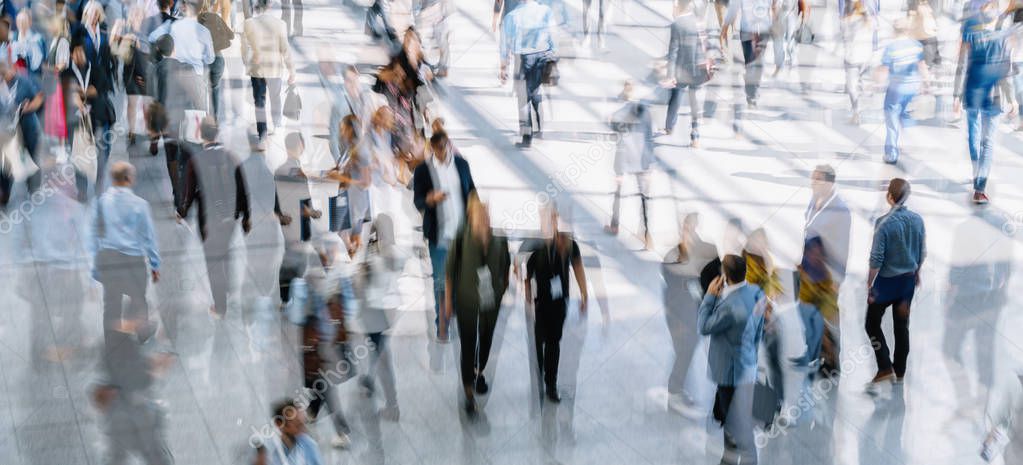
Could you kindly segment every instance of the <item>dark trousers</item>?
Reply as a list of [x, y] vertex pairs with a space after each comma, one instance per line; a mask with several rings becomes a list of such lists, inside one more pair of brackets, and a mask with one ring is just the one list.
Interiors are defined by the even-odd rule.
[[537, 360], [537, 365], [547, 390], [552, 391], [557, 389], [557, 379], [560, 355], [560, 346], [567, 309], [565, 303], [545, 308], [538, 305], [536, 312], [536, 319], [534, 331]]
[[745, 67], [745, 73], [744, 80], [746, 97], [748, 102], [755, 102], [759, 95], [759, 89], [763, 73], [763, 57], [766, 46], [766, 37], [761, 34], [751, 34], [749, 40], [742, 40], [741, 43]]
[[212, 296], [216, 313], [222, 317], [226, 312], [228, 293], [230, 282], [231, 265], [229, 251], [235, 227], [235, 221], [221, 223], [215, 226], [207, 225], [207, 234], [203, 242], [206, 266]]
[[282, 19], [286, 24], [288, 36], [298, 35], [302, 35], [303, 28], [302, 24], [303, 10], [302, 0], [282, 0], [281, 5]]
[[[865, 329], [874, 350], [878, 371], [883, 372], [893, 369], [896, 376], [901, 377], [905, 375], [908, 356], [910, 346], [908, 329], [911, 304], [915, 287], [915, 274], [910, 273], [893, 277], [877, 277], [873, 286], [870, 291], [874, 298], [874, 303], [868, 305], [866, 318]], [[895, 343], [894, 360], [890, 359], [890, 351], [881, 327], [883, 317], [888, 307], [893, 307], [893, 323]]]
[[753, 385], [749, 384], [735, 386], [718, 385], [715, 395], [715, 401], [712, 413], [714, 417], [724, 428], [724, 453], [720, 464], [757, 464], [757, 454], [752, 419]]
[[[98, 252], [95, 265], [98, 275], [98, 280], [103, 285], [104, 319], [104, 329], [108, 330], [115, 326], [122, 318], [141, 319], [148, 319], [148, 308], [145, 297], [147, 287], [149, 279], [145, 258], [141, 256], [130, 256], [114, 250], [103, 249]], [[122, 299], [126, 294], [130, 300], [127, 311], [123, 308]]]
[[111, 123], [94, 122], [93, 130], [95, 137], [97, 163], [96, 182], [95, 180], [94, 192], [97, 197], [106, 189], [104, 185], [106, 177], [107, 163], [109, 158], [111, 147], [115, 134], [111, 131], [112, 127]]
[[475, 308], [468, 309], [459, 308], [456, 313], [460, 343], [460, 369], [463, 385], [471, 386], [475, 383], [476, 375], [483, 372], [488, 361], [497, 321], [497, 310], [482, 312]]
[[282, 119], [281, 113], [282, 109], [281, 100], [281, 78], [269, 78], [251, 77], [251, 82], [253, 94], [257, 125], [257, 131], [258, 135], [261, 139], [265, 137], [267, 133], [267, 116], [266, 103], [268, 95], [270, 100], [272, 120], [277, 127]]
[[209, 76], [211, 92], [211, 108], [213, 117], [219, 121], [221, 116], [222, 77], [225, 71], [225, 61], [222, 55], [216, 55], [214, 60], [209, 66]]
[[540, 90], [543, 71], [543, 62], [544, 52], [519, 55], [518, 65], [515, 74], [515, 87], [518, 103], [520, 131], [520, 135], [527, 136], [533, 136], [533, 118], [535, 116], [537, 132], [542, 131], [541, 103], [542, 97]]
[[695, 140], [699, 138], [698, 130], [699, 122], [699, 111], [696, 93], [699, 87], [689, 84], [679, 83], [670, 90], [665, 126], [666, 131], [673, 131], [675, 127], [678, 117], [678, 111], [681, 104], [682, 94], [687, 91], [691, 110], [691, 139]]
[[598, 37], [603, 37], [605, 32], [605, 6], [606, 0], [583, 0], [583, 29], [584, 35], [589, 35], [589, 12], [593, 2], [596, 1], [598, 5], [598, 12], [597, 33]]

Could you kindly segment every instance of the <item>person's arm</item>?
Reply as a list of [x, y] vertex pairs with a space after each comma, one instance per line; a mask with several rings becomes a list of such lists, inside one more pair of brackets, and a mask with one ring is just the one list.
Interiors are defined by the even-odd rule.
[[545, 17], [545, 22], [548, 33], [548, 50], [557, 53], [557, 42], [556, 38], [558, 31], [557, 23], [555, 19], [553, 10], [549, 7]]
[[216, 57], [213, 42], [212, 35], [209, 29], [200, 25], [198, 33], [198, 38], [203, 47], [203, 62], [207, 65], [212, 64]]
[[961, 103], [965, 82], [965, 75], [970, 49], [969, 42], [964, 39], [960, 45], [955, 74], [953, 88], [953, 111], [958, 114], [961, 109]]
[[504, 0], [494, 0], [494, 3], [492, 19], [492, 32], [498, 32], [498, 26], [500, 23], [501, 15], [504, 5]]
[[575, 251], [572, 261], [572, 266], [577, 284], [580, 291], [580, 313], [585, 315], [587, 308], [588, 296], [588, 292], [586, 284], [585, 273], [583, 263], [577, 247], [573, 244]]
[[680, 47], [681, 25], [677, 22], [673, 22], [670, 28], [669, 36], [669, 43], [667, 55], [666, 74], [666, 80], [672, 84], [676, 84], [678, 77], [676, 73], [676, 68], [678, 60], [678, 56]]
[[734, 323], [732, 312], [727, 308], [715, 308], [718, 301], [722, 279], [719, 275], [711, 286], [700, 305], [698, 317], [697, 326], [701, 335], [710, 335], [722, 332], [730, 328]]
[[506, 17], [502, 24], [501, 36], [499, 42], [499, 48], [500, 54], [499, 58], [502, 80], [507, 79], [507, 69], [511, 60], [511, 54], [514, 49], [513, 42], [515, 39], [516, 31], [515, 18], [513, 14], [511, 17]]
[[867, 284], [867, 290], [871, 288], [878, 273], [884, 262], [886, 250], [886, 236], [883, 229], [878, 228], [875, 232], [871, 248], [869, 260], [869, 268]]
[[158, 281], [161, 261], [157, 245], [157, 237], [153, 223], [151, 210], [148, 204], [144, 204], [142, 209], [141, 228], [141, 236], [142, 244], [146, 251], [151, 270], [152, 278], [154, 282]]
[[287, 81], [289, 85], [293, 85], [296, 80], [296, 74], [286, 30], [282, 27], [279, 31], [279, 36], [278, 40], [279, 52], [288, 72], [288, 79]]
[[739, 5], [742, 1], [731, 1], [728, 5], [726, 12], [721, 25], [721, 38], [722, 42], [727, 42], [729, 30], [739, 12]]
[[44, 101], [44, 97], [41, 91], [35, 94], [23, 107], [23, 113], [32, 113], [36, 111], [43, 105]]
[[247, 189], [245, 184], [243, 171], [241, 166], [237, 166], [234, 174], [236, 190], [236, 206], [235, 219], [241, 215], [243, 232], [248, 233], [251, 229], [251, 212], [249, 202]]

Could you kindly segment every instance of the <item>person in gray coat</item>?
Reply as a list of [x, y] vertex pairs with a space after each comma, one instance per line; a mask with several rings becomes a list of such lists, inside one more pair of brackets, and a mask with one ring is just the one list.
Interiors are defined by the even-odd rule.
[[757, 372], [757, 351], [763, 332], [763, 309], [764, 293], [758, 286], [746, 283], [746, 260], [736, 255], [726, 255], [722, 260], [722, 275], [713, 280], [700, 306], [697, 324], [701, 335], [710, 336], [708, 356], [708, 366], [711, 379], [717, 386], [712, 416], [724, 427], [724, 439], [725, 449], [721, 464], [757, 464], [752, 424], [753, 390]]
[[644, 245], [649, 249], [652, 245], [648, 227], [647, 205], [648, 195], [648, 175], [649, 167], [654, 157], [653, 127], [649, 107], [644, 103], [634, 100], [632, 96], [633, 88], [632, 82], [626, 80], [620, 97], [625, 104], [612, 115], [610, 125], [618, 135], [614, 164], [616, 184], [611, 222], [605, 229], [610, 234], [617, 235], [619, 231], [619, 224], [621, 204], [621, 190], [625, 175], [635, 175], [641, 202]]

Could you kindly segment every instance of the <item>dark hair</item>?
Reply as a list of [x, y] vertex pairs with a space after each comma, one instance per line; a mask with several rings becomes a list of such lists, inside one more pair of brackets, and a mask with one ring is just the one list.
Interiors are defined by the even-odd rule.
[[822, 165], [817, 165], [814, 170], [814, 174], [820, 174], [824, 181], [833, 183], [836, 179], [836, 174], [834, 168], [830, 165], [824, 164]]
[[890, 182], [886, 193], [891, 197], [894, 203], [901, 205], [908, 199], [911, 189], [909, 181], [902, 178], [893, 178]]
[[269, 6], [269, 1], [267, 0], [253, 0], [253, 4], [252, 5], [254, 10], [258, 11], [262, 11], [267, 9]]
[[214, 141], [217, 139], [219, 132], [219, 128], [215, 119], [211, 116], [206, 116], [202, 121], [200, 125], [200, 136], [205, 141]]
[[431, 135], [430, 140], [430, 145], [432, 149], [437, 150], [444, 148], [449, 142], [446, 132], [442, 131], [436, 131]]
[[729, 283], [734, 284], [745, 280], [747, 267], [745, 259], [739, 255], [725, 255], [722, 261], [722, 266], [723, 272]]
[[170, 34], [165, 34], [160, 36], [155, 43], [157, 52], [161, 57], [165, 57], [170, 55], [173, 53], [175, 44], [173, 39]]
[[146, 115], [146, 124], [148, 129], [154, 132], [163, 132], [169, 125], [168, 117], [165, 108], [158, 102], [154, 101], [148, 105], [145, 113]]
[[159, 0], [158, 5], [161, 11], [169, 9], [173, 6], [174, 2], [174, 0]]
[[285, 146], [287, 150], [292, 150], [298, 147], [300, 143], [304, 146], [305, 143], [304, 138], [300, 132], [292, 132], [287, 134], [285, 138]]
[[274, 423], [279, 426], [284, 424], [285, 421], [295, 418], [298, 411], [302, 410], [301, 408], [295, 400], [290, 398], [288, 399], [281, 400], [274, 404], [272, 412], [272, 418]]

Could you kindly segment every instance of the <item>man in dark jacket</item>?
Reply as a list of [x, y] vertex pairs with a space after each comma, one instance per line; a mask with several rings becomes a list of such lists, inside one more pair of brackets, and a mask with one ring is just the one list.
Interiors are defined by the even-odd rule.
[[430, 145], [434, 155], [432, 159], [420, 164], [415, 170], [413, 178], [414, 204], [423, 216], [423, 233], [428, 242], [433, 274], [436, 319], [435, 324], [439, 335], [441, 306], [444, 294], [444, 275], [443, 271], [451, 242], [464, 221], [466, 200], [475, 188], [468, 164], [454, 149], [445, 132], [436, 130], [430, 140]]
[[79, 114], [89, 114], [97, 150], [97, 164], [96, 193], [103, 191], [103, 177], [106, 171], [106, 162], [109, 157], [111, 138], [107, 134], [115, 123], [116, 114], [111, 97], [114, 91], [113, 74], [103, 68], [107, 63], [99, 59], [96, 63], [88, 59], [86, 53], [86, 41], [79, 35], [74, 38], [71, 47], [71, 65], [62, 72], [61, 76], [66, 88], [72, 90], [66, 94], [73, 98], [76, 93], [80, 100], [71, 100], [76, 103]]
[[217, 140], [219, 129], [214, 119], [208, 115], [202, 122], [200, 128], [203, 141], [203, 149], [189, 159], [185, 174], [185, 189], [183, 193], [183, 202], [178, 211], [179, 218], [186, 218], [192, 202], [198, 201], [198, 222], [203, 243], [207, 270], [214, 302], [211, 310], [215, 316], [222, 318], [226, 311], [228, 287], [230, 282], [230, 258], [228, 254], [239, 216], [241, 218], [243, 231], [247, 233], [251, 230], [250, 209], [242, 169], [235, 155], [228, 151]]

